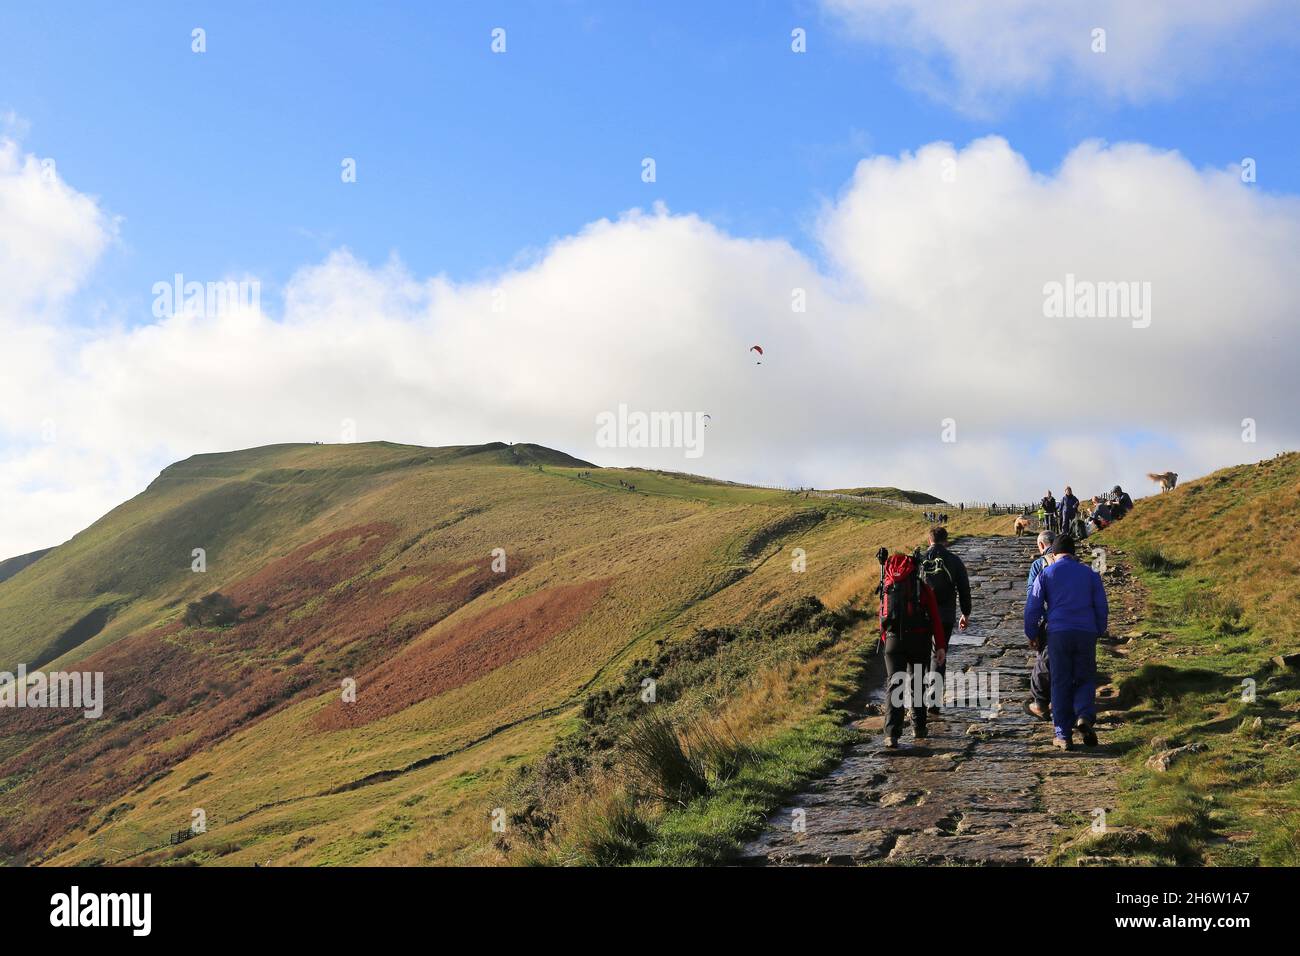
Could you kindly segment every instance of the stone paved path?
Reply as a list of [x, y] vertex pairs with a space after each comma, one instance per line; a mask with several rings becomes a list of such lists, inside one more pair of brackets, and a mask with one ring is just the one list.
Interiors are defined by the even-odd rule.
[[898, 751], [883, 750], [879, 696], [855, 725], [864, 733], [839, 766], [769, 818], [768, 828], [746, 847], [741, 861], [761, 865], [790, 865], [931, 863], [1027, 865], [1043, 860], [1057, 838], [1088, 832], [1095, 808], [1113, 809], [1118, 762], [1105, 746], [1105, 723], [1098, 721], [1103, 747], [1064, 753], [1051, 748], [1051, 727], [1024, 712], [1031, 661], [1022, 626], [1025, 575], [1035, 553], [1031, 537], [966, 538], [953, 546], [970, 571], [974, 606], [970, 629], [955, 639], [947, 667], [950, 696], [955, 671], [974, 668], [998, 673], [999, 708], [945, 707], [943, 718], [930, 717], [928, 740], [914, 742], [908, 725]]

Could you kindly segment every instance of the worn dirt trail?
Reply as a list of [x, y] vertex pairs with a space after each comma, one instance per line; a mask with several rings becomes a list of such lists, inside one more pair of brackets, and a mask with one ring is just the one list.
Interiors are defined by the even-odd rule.
[[[1066, 753], [1051, 748], [1051, 727], [1025, 713], [1031, 659], [1022, 628], [1026, 572], [1035, 552], [1032, 538], [966, 538], [952, 547], [964, 559], [971, 577], [973, 602], [972, 624], [965, 635], [956, 635], [948, 665], [948, 694], [951, 699], [955, 672], [973, 669], [997, 673], [999, 707], [945, 706], [943, 717], [930, 717], [928, 740], [913, 742], [909, 720], [898, 751], [883, 750], [879, 694], [856, 722], [864, 738], [850, 748], [841, 764], [770, 817], [767, 829], [744, 849], [743, 862], [760, 865], [889, 864], [901, 863], [1023, 865], [1043, 861], [1056, 840], [1088, 832], [1096, 810], [1114, 808], [1119, 761], [1105, 745], [1106, 722], [1098, 719], [1103, 747]], [[1106, 671], [1104, 650], [1099, 647], [1099, 669]]]

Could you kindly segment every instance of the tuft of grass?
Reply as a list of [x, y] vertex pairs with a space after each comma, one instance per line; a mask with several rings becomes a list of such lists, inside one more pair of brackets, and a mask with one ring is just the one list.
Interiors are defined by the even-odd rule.
[[1166, 554], [1162, 548], [1154, 545], [1142, 544], [1132, 549], [1132, 557], [1144, 570], [1156, 573], [1168, 573], [1179, 570], [1187, 566], [1187, 561], [1173, 558]]
[[652, 712], [633, 724], [625, 734], [621, 748], [622, 766], [636, 787], [667, 803], [684, 804], [709, 791], [707, 767], [701, 757], [686, 744], [671, 719], [659, 713]]
[[670, 805], [683, 806], [713, 790], [718, 783], [733, 778], [754, 759], [752, 751], [725, 729], [720, 729], [698, 718], [681, 728], [670, 716], [655, 710], [635, 721], [625, 734], [620, 749], [620, 763], [634, 788]]
[[1241, 633], [1241, 620], [1245, 612], [1244, 605], [1235, 598], [1226, 597], [1217, 591], [1208, 589], [1187, 590], [1181, 597], [1181, 612], [1188, 618], [1194, 619], [1210, 626], [1215, 632], [1226, 635]]

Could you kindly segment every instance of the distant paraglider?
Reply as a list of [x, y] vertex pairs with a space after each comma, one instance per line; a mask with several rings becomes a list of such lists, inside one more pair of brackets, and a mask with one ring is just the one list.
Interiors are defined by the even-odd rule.
[[[753, 352], [757, 352], [760, 357], [763, 356], [764, 352], [763, 348], [759, 345], [752, 345], [750, 351]], [[761, 358], [755, 363], [761, 365]]]

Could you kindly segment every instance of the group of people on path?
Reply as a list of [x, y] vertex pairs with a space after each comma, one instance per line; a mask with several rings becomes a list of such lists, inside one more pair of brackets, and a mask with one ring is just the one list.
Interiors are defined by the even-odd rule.
[[[1026, 710], [1038, 719], [1053, 721], [1055, 748], [1072, 750], [1076, 731], [1086, 747], [1098, 745], [1095, 729], [1096, 644], [1108, 627], [1108, 605], [1100, 574], [1077, 559], [1075, 537], [1045, 529], [1038, 537], [1039, 556], [1029, 567], [1023, 630], [1035, 655]], [[930, 527], [928, 551], [890, 555], [883, 547], [877, 556], [881, 564], [880, 603], [880, 637], [887, 675], [885, 747], [898, 748], [909, 703], [915, 740], [927, 738], [927, 716], [941, 716], [942, 696], [927, 698], [914, 693], [896, 693], [901, 688], [937, 686], [941, 696], [950, 640], [955, 629], [967, 630], [972, 611], [969, 576], [963, 561], [949, 549], [946, 527]]]
[[1043, 529], [1054, 534], [1068, 533], [1077, 541], [1104, 528], [1114, 521], [1119, 519], [1133, 509], [1133, 499], [1117, 485], [1107, 494], [1094, 496], [1091, 500], [1091, 509], [1086, 515], [1081, 509], [1080, 501], [1074, 494], [1071, 487], [1067, 485], [1062, 497], [1058, 502], [1050, 488], [1039, 503], [1038, 516]]
[[[910, 695], [914, 738], [921, 740], [927, 737], [927, 715], [941, 715], [942, 691], [949, 641], [954, 629], [967, 630], [972, 610], [969, 576], [962, 560], [948, 549], [947, 529], [938, 525], [928, 531], [929, 549], [921, 556], [877, 554], [882, 564], [881, 587], [881, 641], [890, 692], [886, 696], [886, 748], [897, 748], [907, 708], [901, 695], [891, 692], [915, 675], [915, 686], [937, 686], [939, 695], [928, 702], [917, 692]], [[926, 679], [931, 671], [939, 676], [934, 684]]]

